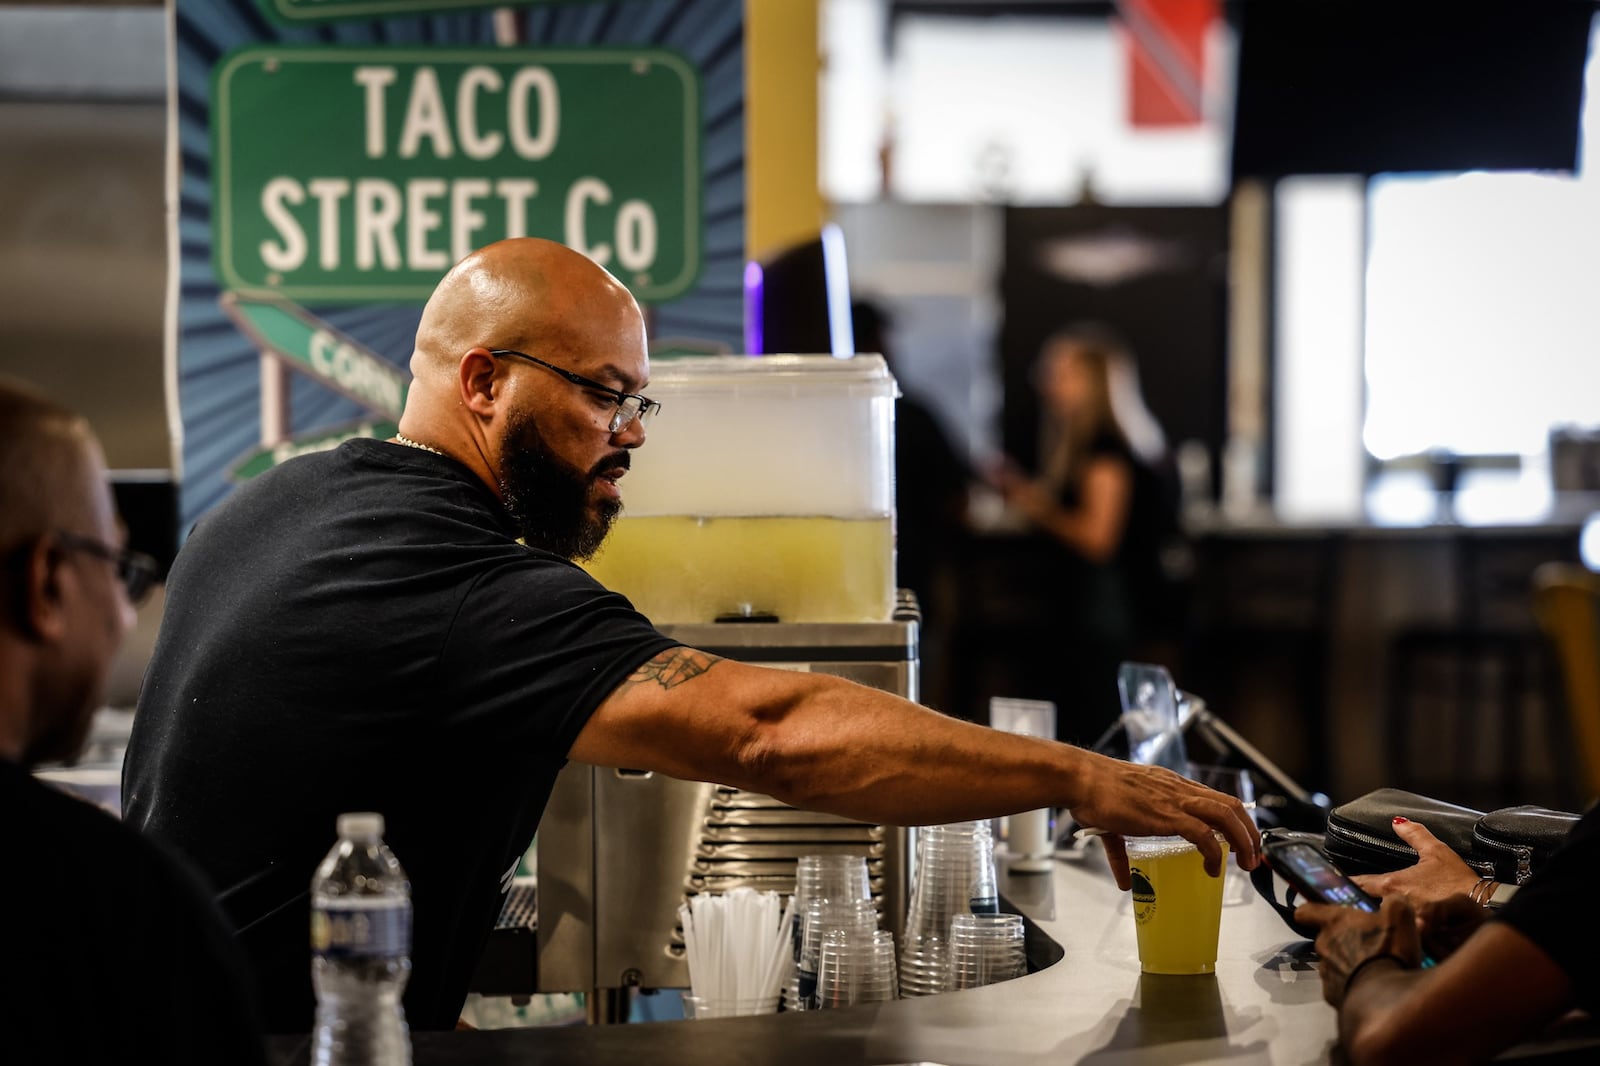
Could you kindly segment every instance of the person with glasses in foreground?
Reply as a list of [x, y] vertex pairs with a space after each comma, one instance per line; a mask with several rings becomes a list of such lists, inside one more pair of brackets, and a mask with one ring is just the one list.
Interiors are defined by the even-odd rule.
[[207, 888], [181, 860], [89, 804], [35, 781], [29, 770], [39, 763], [74, 760], [84, 746], [93, 712], [101, 705], [113, 657], [155, 575], [153, 559], [124, 549], [99, 447], [82, 418], [0, 377], [0, 680], [0, 841], [6, 874], [0, 878], [0, 911], [9, 917], [0, 993], [6, 1061], [73, 1064], [90, 1062], [263, 1063], [265, 1054], [245, 962]]
[[404, 1000], [415, 1029], [453, 1028], [515, 866], [532, 838], [557, 773], [568, 759], [748, 787], [801, 807], [887, 824], [938, 824], [1054, 805], [1072, 808], [1079, 823], [1104, 828], [1113, 870], [1126, 888], [1129, 873], [1119, 833], [1178, 833], [1195, 841], [1220, 873], [1219, 830], [1247, 869], [1257, 864], [1260, 838], [1239, 802], [1168, 773], [951, 719], [896, 697], [832, 677], [753, 667], [679, 645], [573, 563], [597, 550], [622, 505], [621, 482], [658, 406], [649, 400], [645, 324], [630, 293], [593, 261], [554, 242], [525, 238], [495, 243], [467, 257], [444, 277], [421, 314], [400, 433], [391, 441], [363, 439], [285, 463], [243, 486], [196, 525], [168, 577], [166, 616], [141, 695], [124, 780], [124, 807], [134, 824], [189, 853], [210, 874], [257, 970], [271, 1031], [306, 1031], [313, 1017], [307, 942], [309, 878], [345, 809], [383, 812], [388, 841], [413, 880], [413, 967]]

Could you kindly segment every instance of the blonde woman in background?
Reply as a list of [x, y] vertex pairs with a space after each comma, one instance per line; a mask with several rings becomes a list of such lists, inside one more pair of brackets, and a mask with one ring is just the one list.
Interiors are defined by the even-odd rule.
[[1073, 719], [1059, 716], [1063, 736], [1094, 735], [1119, 712], [1115, 669], [1124, 658], [1149, 654], [1151, 643], [1170, 614], [1161, 561], [1162, 549], [1177, 533], [1176, 505], [1162, 431], [1141, 398], [1135, 365], [1125, 346], [1105, 327], [1082, 325], [1060, 331], [1045, 342], [1033, 374], [1042, 409], [1039, 472], [1031, 478], [1012, 462], [1004, 461], [993, 477], [1009, 506], [1064, 550], [1053, 555], [1052, 573], [1041, 575], [1041, 584], [1055, 600], [1063, 631], [1057, 634], [1049, 660], [1059, 664], [1054, 674], [1058, 708], [1086, 708]]

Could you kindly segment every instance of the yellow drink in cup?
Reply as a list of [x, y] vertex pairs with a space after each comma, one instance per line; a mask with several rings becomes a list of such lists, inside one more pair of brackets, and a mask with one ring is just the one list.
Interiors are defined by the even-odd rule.
[[[1126, 840], [1133, 881], [1133, 898], [1141, 971], [1158, 974], [1209, 974], [1215, 971], [1224, 881], [1224, 876], [1208, 877], [1197, 846], [1179, 837], [1130, 838]], [[1228, 846], [1219, 839], [1226, 864]]]

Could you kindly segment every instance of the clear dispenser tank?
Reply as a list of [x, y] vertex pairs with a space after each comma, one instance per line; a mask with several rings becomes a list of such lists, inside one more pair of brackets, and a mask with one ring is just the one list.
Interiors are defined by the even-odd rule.
[[648, 395], [664, 404], [622, 485], [624, 509], [604, 547], [585, 567], [603, 584], [625, 595], [657, 624], [705, 622], [737, 616], [801, 623], [884, 621], [891, 616], [894, 600], [893, 418], [897, 387], [882, 357], [873, 354], [844, 359], [822, 355], [691, 357], [653, 361]]

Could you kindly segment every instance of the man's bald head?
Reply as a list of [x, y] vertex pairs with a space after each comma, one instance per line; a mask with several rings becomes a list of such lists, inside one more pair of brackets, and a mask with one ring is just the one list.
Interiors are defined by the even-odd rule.
[[0, 377], [0, 551], [7, 552], [54, 529], [95, 529], [99, 510], [107, 505], [104, 486], [98, 483], [98, 450], [85, 419], [13, 380]]
[[445, 276], [424, 308], [411, 365], [413, 374], [395, 443], [425, 448], [459, 461], [500, 497], [528, 542], [569, 557], [582, 557], [599, 544], [621, 504], [616, 482], [629, 467], [629, 451], [645, 442], [643, 422], [637, 417], [622, 425], [611, 425], [625, 395], [639, 393], [649, 382], [649, 364], [644, 322], [637, 304], [624, 286], [589, 258], [547, 239], [519, 238], [494, 243], [468, 256]]
[[559, 243], [539, 238], [514, 238], [490, 244], [461, 260], [440, 282], [424, 308], [411, 365], [419, 384], [426, 386], [428, 378], [454, 377], [460, 354], [476, 346], [522, 350], [569, 348], [579, 339], [587, 322], [614, 322], [620, 317], [640, 317], [637, 305], [625, 287], [591, 259]]

